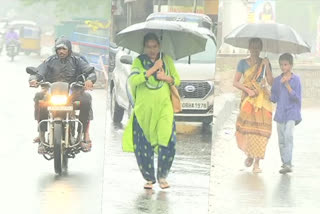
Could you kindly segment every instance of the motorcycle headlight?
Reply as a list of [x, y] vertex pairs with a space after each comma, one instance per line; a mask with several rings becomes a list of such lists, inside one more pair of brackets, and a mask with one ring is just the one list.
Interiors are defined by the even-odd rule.
[[63, 105], [67, 104], [68, 98], [66, 95], [53, 95], [52, 97], [51, 95], [50, 103], [54, 105]]

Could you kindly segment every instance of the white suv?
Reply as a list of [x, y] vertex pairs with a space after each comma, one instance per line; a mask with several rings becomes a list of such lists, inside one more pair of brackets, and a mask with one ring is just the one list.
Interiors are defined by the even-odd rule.
[[[194, 25], [194, 30], [196, 30], [208, 38], [205, 52], [198, 53], [175, 61], [175, 65], [181, 79], [181, 84], [178, 88], [182, 103], [182, 112], [175, 114], [176, 121], [202, 122], [205, 124], [210, 124], [213, 118], [214, 92], [214, 81], [216, 50], [216, 40], [211, 28], [212, 28], [212, 23], [209, 17], [204, 15], [189, 13], [156, 13], [150, 15], [146, 21], [158, 19], [165, 21], [176, 21], [185, 22], [186, 25]], [[121, 122], [125, 110], [130, 110], [128, 99], [126, 93], [125, 86], [126, 80], [130, 72], [132, 60], [139, 54], [120, 47], [115, 58], [115, 68], [111, 76], [110, 88], [111, 96], [111, 111], [113, 122]]]

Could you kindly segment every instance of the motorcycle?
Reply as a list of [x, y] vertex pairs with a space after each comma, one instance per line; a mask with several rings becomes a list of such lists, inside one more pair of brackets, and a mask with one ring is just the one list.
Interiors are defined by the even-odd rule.
[[8, 42], [6, 46], [7, 57], [8, 55], [11, 59], [11, 61], [14, 61], [14, 58], [17, 54], [18, 56], [18, 47], [17, 42], [12, 40], [13, 41]]
[[[46, 99], [39, 102], [40, 109], [48, 111], [48, 120], [43, 120], [38, 124], [38, 128], [40, 131], [40, 126], [46, 122], [48, 130], [44, 138], [40, 138], [40, 143], [45, 147], [45, 152], [43, 155], [46, 160], [54, 160], [54, 167], [55, 173], [61, 175], [62, 171], [68, 169], [68, 158], [74, 158], [79, 152], [83, 151], [80, 145], [84, 138], [83, 129], [83, 125], [78, 118], [79, 117], [80, 101], [72, 101], [71, 95], [85, 89], [84, 88], [84, 83], [85, 79], [84, 75], [79, 75], [76, 82], [69, 84], [65, 82], [58, 82], [52, 83], [41, 81], [39, 85], [47, 91]], [[26, 72], [31, 75], [39, 75], [35, 67], [27, 67]]]

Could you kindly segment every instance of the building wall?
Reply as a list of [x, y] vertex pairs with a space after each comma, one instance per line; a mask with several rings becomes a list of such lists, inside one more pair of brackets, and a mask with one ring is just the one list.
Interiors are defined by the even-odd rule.
[[220, 0], [219, 5], [219, 18], [219, 22], [221, 26], [218, 30], [221, 30], [221, 35], [218, 31], [219, 38], [218, 36], [218, 44], [220, 41], [221, 45], [219, 51], [219, 53], [225, 53], [223, 54], [234, 53], [244, 53], [247, 51], [246, 50], [235, 48], [231, 46], [224, 43], [223, 42], [223, 38], [233, 30], [233, 29], [242, 24], [247, 23], [248, 17], [248, 6], [246, 1], [240, 0]]
[[153, 1], [151, 0], [137, 0], [136, 2], [132, 3], [132, 24], [145, 21], [145, 20], [149, 14], [153, 13]]
[[[131, 24], [145, 21], [148, 15], [152, 13], [157, 11], [157, 6], [154, 7], [154, 2], [156, 6], [159, 0], [137, 0], [126, 3], [128, 1], [122, 0], [113, 0], [113, 3], [117, 8], [113, 15], [112, 39], [115, 35], [115, 34], [126, 27], [127, 27], [127, 15], [128, 9], [127, 11], [128, 4], [130, 4], [132, 13], [131, 20]], [[198, 12], [205, 13], [212, 18], [213, 22], [217, 22], [218, 16], [218, 6], [219, 0], [197, 0]], [[170, 0], [164, 1], [160, 11], [169, 11], [170, 6], [176, 6], [179, 10], [178, 6], [182, 10], [188, 10], [188, 12], [192, 12], [194, 0]], [[164, 5], [165, 2], [168, 5]]]

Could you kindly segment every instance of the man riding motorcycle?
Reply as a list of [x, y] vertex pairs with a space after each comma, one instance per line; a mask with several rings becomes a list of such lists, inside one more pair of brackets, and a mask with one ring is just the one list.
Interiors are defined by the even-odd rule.
[[12, 42], [19, 47], [19, 37], [18, 33], [16, 33], [15, 29], [11, 27], [7, 33], [6, 32], [5, 38], [6, 46], [8, 46], [8, 44]]
[[[32, 88], [38, 86], [39, 81], [43, 80], [51, 83], [60, 81], [69, 83], [75, 82], [77, 77], [82, 74], [85, 76], [85, 90], [91, 90], [96, 80], [96, 75], [93, 67], [91, 66], [78, 55], [74, 54], [73, 55], [71, 42], [64, 38], [60, 38], [56, 43], [55, 48], [56, 54], [50, 57], [37, 67], [38, 73], [37, 75], [30, 75], [29, 84]], [[80, 101], [80, 112], [79, 119], [83, 125], [84, 140], [81, 144], [83, 151], [90, 151], [91, 147], [91, 142], [89, 134], [89, 121], [93, 119], [92, 112], [92, 98], [90, 94], [84, 91], [82, 91], [73, 94], [73, 101]], [[43, 87], [41, 91], [36, 94], [34, 98], [35, 104], [35, 119], [39, 122], [48, 118], [48, 111], [40, 110], [38, 101], [46, 99], [47, 88]], [[42, 122], [39, 132], [39, 136], [33, 140], [35, 142], [39, 142], [38, 153], [43, 155], [45, 149], [41, 142], [45, 142], [45, 132], [47, 128], [46, 124]]]

